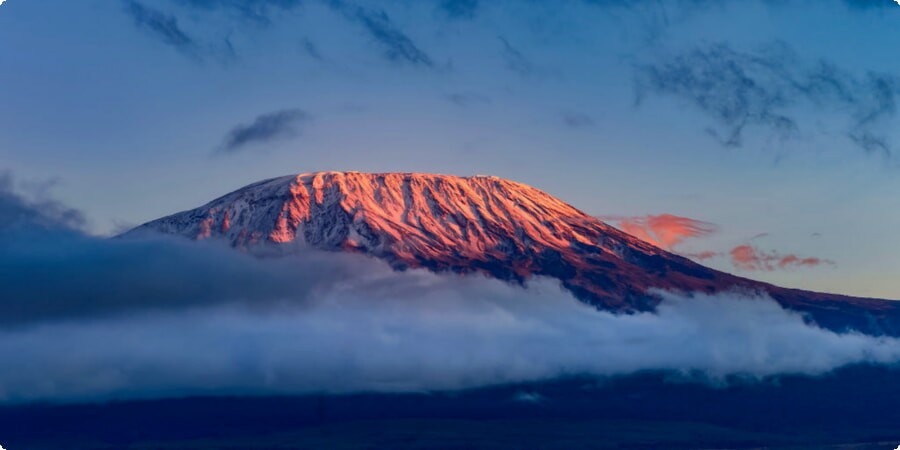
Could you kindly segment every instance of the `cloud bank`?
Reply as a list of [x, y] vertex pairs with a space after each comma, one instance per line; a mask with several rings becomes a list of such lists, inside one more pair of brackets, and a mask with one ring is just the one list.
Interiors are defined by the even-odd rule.
[[800, 315], [786, 312], [771, 300], [733, 295], [687, 298], [668, 295], [657, 313], [618, 316], [587, 307], [562, 292], [553, 282], [539, 281], [526, 290], [487, 280], [456, 280], [463, 288], [424, 274], [413, 274], [421, 281], [401, 288], [390, 282], [371, 284], [350, 281], [338, 288], [317, 293], [315, 303], [306, 307], [213, 306], [162, 314], [121, 316], [115, 319], [48, 322], [40, 325], [0, 332], [0, 401], [13, 402], [41, 399], [68, 400], [210, 394], [281, 394], [327, 392], [401, 392], [462, 389], [502, 383], [546, 380], [565, 376], [618, 375], [643, 370], [669, 370], [714, 380], [732, 374], [756, 377], [786, 373], [820, 374], [850, 363], [869, 362], [892, 363], [900, 359], [900, 341], [859, 335], [840, 335], [807, 325]]
[[284, 394], [326, 392], [400, 392], [461, 389], [501, 383], [545, 380], [567, 376], [608, 376], [644, 370], [669, 370], [713, 381], [731, 375], [758, 377], [787, 373], [820, 374], [853, 362], [892, 363], [900, 360], [900, 339], [840, 334], [809, 325], [800, 314], [785, 311], [771, 299], [745, 294], [679, 296], [667, 293], [656, 313], [620, 315], [599, 311], [576, 300], [552, 280], [537, 279], [524, 288], [477, 276], [439, 275], [417, 270], [395, 273], [383, 262], [356, 255], [311, 253], [289, 258], [259, 258], [207, 244], [165, 239], [133, 238], [102, 239], [84, 235], [8, 189], [0, 198], [3, 228], [0, 232], [0, 379], [0, 402], [101, 400], [211, 394]]

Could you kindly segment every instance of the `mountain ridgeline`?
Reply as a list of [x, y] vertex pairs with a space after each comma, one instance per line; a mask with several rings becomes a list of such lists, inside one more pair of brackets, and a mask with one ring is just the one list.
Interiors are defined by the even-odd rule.
[[137, 234], [150, 231], [184, 236], [195, 240], [218, 239], [245, 251], [272, 251], [287, 254], [306, 248], [362, 253], [385, 260], [397, 269], [422, 268], [438, 272], [481, 273], [506, 281], [523, 282], [534, 276], [553, 277], [582, 301], [606, 310], [629, 312], [652, 310], [660, 300], [652, 289], [709, 293], [733, 290], [766, 293], [787, 308], [801, 312], [821, 326], [838, 331], [854, 330], [877, 335], [900, 335], [900, 302], [860, 298], [783, 288], [714, 270], [662, 249], [623, 232], [533, 187], [492, 176], [462, 177], [413, 173], [318, 172], [275, 178], [252, 184], [196, 208], [146, 223], [128, 233]]

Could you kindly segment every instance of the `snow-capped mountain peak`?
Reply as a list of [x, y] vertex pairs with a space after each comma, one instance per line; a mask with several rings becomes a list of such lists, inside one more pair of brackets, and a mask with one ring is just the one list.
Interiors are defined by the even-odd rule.
[[[308, 247], [322, 250], [357, 252], [384, 259], [397, 268], [420, 267], [435, 271], [480, 272], [496, 278], [521, 282], [538, 275], [556, 278], [579, 298], [600, 307], [623, 311], [652, 309], [659, 301], [652, 288], [707, 293], [736, 289], [765, 292], [786, 306], [813, 314], [820, 323], [840, 328], [848, 315], [834, 311], [855, 311], [852, 319], [856, 328], [872, 327], [885, 314], [899, 309], [894, 302], [815, 293], [781, 288], [716, 271], [659, 248], [623, 232], [534, 187], [492, 176], [463, 177], [415, 173], [316, 172], [275, 178], [252, 184], [196, 208], [147, 223], [129, 233], [153, 231], [179, 235], [198, 240], [217, 239], [250, 252], [261, 250], [289, 253]], [[876, 331], [889, 325], [879, 324]]]

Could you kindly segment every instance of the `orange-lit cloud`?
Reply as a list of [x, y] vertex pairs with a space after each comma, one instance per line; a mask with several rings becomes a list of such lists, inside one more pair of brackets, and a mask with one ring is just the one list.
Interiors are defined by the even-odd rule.
[[702, 261], [708, 260], [721, 255], [721, 252], [709, 251], [702, 251], [695, 253], [687, 253], [682, 255], [695, 260]]
[[[652, 244], [670, 251], [686, 239], [706, 236], [719, 230], [716, 225], [691, 218], [669, 214], [626, 217], [618, 216], [601, 217], [606, 221], [614, 224], [623, 231]], [[722, 256], [730, 256], [732, 265], [738, 269], [748, 271], [772, 271], [803, 267], [817, 267], [823, 265], [834, 265], [833, 261], [816, 257], [805, 257], [790, 253], [784, 254], [777, 251], [766, 251], [748, 243], [737, 246], [726, 252], [708, 250], [691, 253], [680, 253], [684, 256], [701, 262]], [[754, 241], [767, 237], [769, 233], [761, 233], [749, 238]]]
[[653, 215], [630, 217], [606, 217], [602, 219], [615, 223], [619, 229], [638, 238], [663, 248], [670, 249], [684, 241], [685, 239], [706, 236], [716, 231], [717, 227], [710, 223], [685, 217], [668, 214]]
[[744, 244], [733, 248], [730, 253], [732, 263], [737, 269], [752, 271], [773, 271], [777, 269], [786, 269], [796, 267], [815, 267], [825, 264], [833, 266], [834, 262], [829, 260], [815, 257], [803, 257], [793, 254], [788, 254], [784, 255], [775, 251], [767, 252], [751, 245]]

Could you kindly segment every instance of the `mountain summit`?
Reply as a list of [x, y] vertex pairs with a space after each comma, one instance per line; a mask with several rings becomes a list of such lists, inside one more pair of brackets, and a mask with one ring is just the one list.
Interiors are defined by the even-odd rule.
[[520, 282], [537, 275], [556, 278], [579, 299], [605, 309], [626, 312], [650, 310], [660, 301], [651, 289], [712, 293], [738, 289], [769, 294], [783, 306], [806, 313], [819, 324], [836, 330], [853, 329], [875, 334], [900, 334], [900, 303], [885, 300], [867, 299], [781, 288], [710, 269], [625, 233], [534, 187], [491, 176], [462, 177], [414, 173], [317, 172], [274, 178], [249, 185], [197, 208], [146, 223], [129, 233], [152, 231], [180, 235], [193, 239], [219, 239], [244, 250], [273, 249], [287, 253], [303, 248], [364, 253], [387, 261], [398, 269], [421, 267], [434, 271], [479, 272], [504, 280]]

